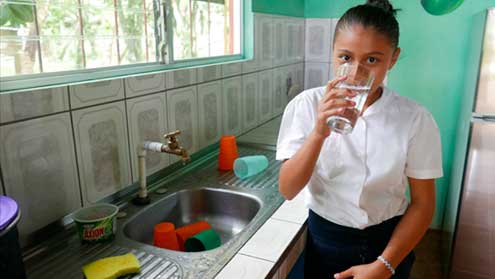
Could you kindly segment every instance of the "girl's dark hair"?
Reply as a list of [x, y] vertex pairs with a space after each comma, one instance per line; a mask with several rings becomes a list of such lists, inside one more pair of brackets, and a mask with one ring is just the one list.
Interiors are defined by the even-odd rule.
[[378, 32], [388, 37], [394, 48], [397, 48], [399, 41], [399, 25], [395, 17], [395, 15], [398, 10], [394, 9], [388, 0], [368, 0], [365, 4], [356, 6], [349, 9], [344, 14], [339, 20], [336, 27], [334, 41], [340, 31], [355, 24], [361, 25], [366, 28], [373, 28]]

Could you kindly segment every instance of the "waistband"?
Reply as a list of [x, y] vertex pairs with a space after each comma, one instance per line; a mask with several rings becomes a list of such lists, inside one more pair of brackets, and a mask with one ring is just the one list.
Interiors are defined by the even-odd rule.
[[312, 237], [316, 237], [322, 240], [327, 239], [331, 241], [336, 241], [344, 243], [368, 242], [380, 245], [387, 244], [395, 228], [402, 218], [402, 215], [391, 218], [379, 224], [370, 226], [363, 229], [359, 229], [340, 225], [332, 222], [320, 216], [311, 210], [309, 210], [308, 223], [308, 229]]

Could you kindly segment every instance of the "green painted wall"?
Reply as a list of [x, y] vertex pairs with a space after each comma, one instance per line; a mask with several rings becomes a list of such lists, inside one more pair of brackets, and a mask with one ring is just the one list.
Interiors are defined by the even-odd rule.
[[337, 18], [341, 16], [347, 9], [353, 6], [364, 3], [364, 0], [305, 0], [305, 18]]
[[304, 17], [305, 7], [305, 0], [252, 0], [253, 4], [252, 6], [253, 12], [273, 14], [289, 16], [298, 17]]
[[[389, 75], [389, 85], [402, 95], [410, 97], [426, 107], [431, 111], [439, 126], [442, 138], [444, 178], [437, 180], [437, 207], [432, 227], [441, 229], [447, 193], [449, 189], [456, 139], [457, 122], [464, 90], [464, 83], [466, 75], [466, 66], [472, 17], [488, 7], [495, 6], [495, 0], [471, 1], [465, 1], [463, 5], [452, 13], [442, 16], [433, 16], [427, 13], [421, 6], [420, 1], [391, 1], [395, 7], [403, 10], [397, 14], [401, 32], [400, 45], [402, 51], [401, 56], [396, 66]], [[317, 18], [340, 17], [348, 8], [366, 1], [348, 0], [305, 0], [305, 18]], [[448, 208], [449, 211], [457, 208]]]

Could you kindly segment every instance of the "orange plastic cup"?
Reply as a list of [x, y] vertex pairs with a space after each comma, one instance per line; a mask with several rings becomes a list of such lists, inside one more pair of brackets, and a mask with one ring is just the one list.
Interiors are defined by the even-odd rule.
[[187, 225], [179, 228], [175, 230], [175, 231], [179, 245], [179, 249], [184, 252], [185, 247], [185, 243], [187, 239], [205, 230], [211, 229], [211, 227], [209, 223], [205, 221], [198, 221], [198, 222]]
[[220, 148], [218, 160], [218, 169], [222, 171], [228, 171], [233, 169], [234, 161], [238, 158], [238, 154], [235, 136], [231, 135], [221, 136], [220, 143]]
[[173, 223], [167, 222], [163, 222], [158, 224], [154, 226], [153, 245], [158, 247], [178, 251], [179, 249], [179, 245], [175, 231], [175, 227]]

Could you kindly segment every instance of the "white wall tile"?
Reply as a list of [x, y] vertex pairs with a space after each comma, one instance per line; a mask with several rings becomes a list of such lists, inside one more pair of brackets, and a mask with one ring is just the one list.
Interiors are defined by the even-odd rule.
[[258, 77], [257, 73], [252, 73], [254, 74], [243, 75], [242, 80], [243, 84], [242, 101], [242, 107], [243, 118], [242, 125], [243, 133], [257, 126], [258, 122], [258, 109], [259, 105], [258, 98]]
[[332, 45], [333, 43], [333, 39], [334, 41], [336, 27], [339, 20], [339, 18], [331, 18], [331, 30], [330, 28], [331, 39]]
[[116, 101], [124, 98], [124, 85], [122, 79], [117, 79], [85, 84], [80, 85], [70, 86], [69, 90], [70, 94], [70, 104], [72, 109], [77, 108], [99, 104], [106, 102]]
[[296, 65], [297, 69], [297, 81], [300, 86], [300, 90], [303, 91], [304, 89], [304, 81], [305, 77], [304, 72], [304, 63], [300, 63]]
[[218, 141], [222, 134], [222, 85], [221, 81], [212, 82], [198, 85], [198, 109], [199, 138], [200, 148], [206, 147]]
[[303, 25], [299, 20], [294, 18], [290, 18], [286, 20], [287, 35], [286, 39], [287, 53], [287, 63], [296, 63], [301, 61], [303, 57], [302, 56], [302, 50], [304, 41], [303, 30], [302, 31]]
[[168, 71], [166, 75], [167, 79], [167, 88], [171, 89], [174, 88], [187, 86], [196, 83], [197, 79], [197, 69], [195, 68], [191, 68], [193, 69], [188, 69], [176, 70], [169, 72]]
[[297, 43], [296, 50], [297, 48], [296, 55], [297, 53], [296, 62], [302, 62], [304, 61], [305, 51], [305, 19], [301, 18], [297, 18], [299, 19], [296, 19], [297, 23]]
[[60, 87], [58, 88], [48, 89], [5, 94], [0, 94], [0, 123], [4, 123], [12, 121], [41, 116], [58, 112], [69, 110], [68, 93], [67, 87]]
[[[138, 180], [138, 151], [141, 146], [143, 141], [165, 142], [163, 135], [168, 132], [167, 125], [167, 114], [166, 97], [165, 93], [160, 93], [127, 100], [127, 111], [130, 140], [130, 154], [132, 170], [132, 177], [134, 182]], [[159, 153], [148, 151], [146, 157], [146, 174], [150, 175], [166, 167], [169, 163], [169, 155], [165, 153]]]
[[288, 102], [297, 95], [300, 91], [300, 84], [298, 81], [297, 71], [298, 69], [297, 64], [292, 64], [288, 66], [287, 67], [287, 71], [288, 77], [290, 80], [289, 85], [290, 83], [290, 87], [288, 89], [287, 94], [288, 92], [287, 100]]
[[227, 77], [229, 77], [239, 75], [242, 73], [242, 63], [238, 62], [234, 62], [234, 63], [223, 64], [222, 67], [222, 73], [224, 78]]
[[330, 62], [331, 58], [332, 34], [331, 35], [332, 26], [331, 19], [306, 19], [305, 44], [305, 61], [324, 62]]
[[273, 116], [276, 116], [282, 114], [288, 99], [287, 94], [287, 73], [285, 67], [281, 67], [274, 69], [273, 75], [274, 79], [273, 84], [274, 88], [273, 91]]
[[283, 80], [284, 80], [284, 86], [285, 84], [283, 97], [282, 101], [283, 107], [284, 110], [288, 102], [288, 93], [290, 84], [288, 83], [293, 81], [291, 81], [293, 75], [295, 75], [295, 72], [293, 72], [293, 64], [289, 65], [287, 65], [281, 68]]
[[325, 86], [330, 79], [330, 63], [317, 63], [309, 62], [305, 64], [305, 80], [304, 84], [306, 89]]
[[242, 95], [242, 77], [233, 77], [235, 78], [224, 79], [222, 82], [223, 90], [222, 88], [223, 103], [222, 108], [223, 106], [223, 133], [229, 135], [240, 135], [242, 131]]
[[279, 17], [277, 16], [273, 18], [274, 28], [274, 36], [273, 40], [274, 44], [274, 55], [273, 66], [278, 66], [285, 65], [287, 62], [287, 26], [285, 21], [285, 17]]
[[267, 260], [274, 262], [277, 262], [282, 254], [295, 236], [300, 228], [300, 225], [294, 223], [276, 220], [277, 219], [269, 219], [253, 236], [240, 250], [239, 253], [250, 256]]
[[299, 63], [297, 64], [293, 64], [292, 67], [293, 67], [291, 70], [292, 74], [291, 76], [292, 80], [292, 84], [296, 89], [297, 87], [296, 93], [298, 94], [304, 90], [304, 63]]
[[16, 200], [20, 205], [22, 217], [18, 226], [22, 240], [27, 235], [59, 219], [80, 207], [80, 195], [78, 177], [71, 124], [69, 112], [46, 117], [7, 125], [0, 127], [0, 160], [7, 194]]
[[259, 26], [259, 37], [257, 37], [258, 41], [257, 41], [259, 53], [259, 69], [264, 69], [271, 68], [273, 64], [273, 50], [274, 52], [273, 43], [273, 32], [274, 28], [273, 21], [273, 17], [266, 15], [261, 15], [257, 18]]
[[242, 73], [245, 74], [251, 73], [256, 71], [258, 68], [258, 58], [257, 60], [255, 56], [253, 59], [245, 62], [242, 62]]
[[[178, 138], [180, 145], [187, 149], [190, 155], [199, 149], [198, 118], [197, 90], [195, 85], [190, 87], [173, 90], [167, 92], [168, 122], [169, 131], [181, 130], [181, 133]], [[171, 162], [175, 162], [181, 159], [177, 156], [173, 155], [170, 158]]]
[[73, 111], [73, 123], [74, 127], [79, 169], [83, 199], [85, 205], [97, 202], [101, 199], [116, 192], [129, 185], [131, 180], [128, 143], [125, 106], [123, 101], [94, 107]]
[[222, 77], [222, 66], [220, 65], [213, 65], [209, 66], [201, 67], [197, 68], [197, 79], [198, 83], [200, 83], [214, 80], [221, 79]]
[[131, 97], [144, 95], [146, 94], [159, 92], [164, 91], [166, 87], [164, 82], [166, 82], [164, 72], [159, 74], [155, 74], [139, 76], [126, 78], [125, 81], [126, 93], [126, 97]]
[[232, 259], [219, 273], [214, 279], [230, 279], [234, 278], [239, 279], [251, 279], [266, 278], [266, 277], [275, 263], [268, 261], [247, 256], [239, 254], [236, 254]]
[[259, 106], [258, 104], [259, 110], [259, 120], [258, 124], [261, 124], [269, 120], [273, 115], [273, 107], [272, 103], [273, 99], [273, 70], [266, 70], [258, 73], [259, 86], [258, 93], [259, 99], [258, 97]]

